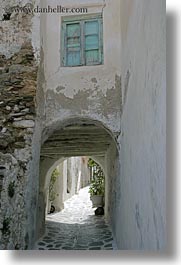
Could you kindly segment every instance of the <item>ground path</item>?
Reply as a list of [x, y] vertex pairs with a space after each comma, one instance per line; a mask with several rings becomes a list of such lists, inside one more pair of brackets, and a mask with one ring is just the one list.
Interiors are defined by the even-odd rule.
[[38, 241], [35, 247], [36, 250], [112, 250], [114, 245], [112, 234], [109, 225], [105, 221], [104, 217], [95, 216], [91, 201], [90, 200], [88, 192], [88, 186], [80, 191], [78, 195], [73, 196], [72, 198], [65, 202], [65, 209], [59, 213], [48, 215], [46, 221], [46, 232], [44, 236]]

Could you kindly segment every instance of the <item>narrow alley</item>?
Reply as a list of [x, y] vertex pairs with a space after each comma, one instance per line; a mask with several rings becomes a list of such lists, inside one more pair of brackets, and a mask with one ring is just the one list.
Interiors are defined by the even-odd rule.
[[[165, 16], [166, 0], [21, 0], [0, 0], [0, 250], [30, 251], [35, 250], [98, 250], [104, 250], [137, 251], [167, 251], [167, 192], [166, 103], [166, 21]], [[96, 206], [102, 212], [102, 216], [95, 215]], [[171, 85], [171, 97], [174, 91]], [[65, 10], [61, 13], [59, 7]]]
[[80, 190], [79, 194], [74, 196], [70, 199], [65, 202], [65, 208], [61, 212], [54, 214], [48, 215], [46, 219], [46, 232], [44, 236], [36, 243], [35, 249], [38, 250], [111, 250], [116, 249], [115, 246], [112, 235], [109, 225], [105, 221], [104, 216], [95, 216], [94, 209], [92, 208], [92, 204], [90, 200], [90, 196], [88, 192], [89, 187]]

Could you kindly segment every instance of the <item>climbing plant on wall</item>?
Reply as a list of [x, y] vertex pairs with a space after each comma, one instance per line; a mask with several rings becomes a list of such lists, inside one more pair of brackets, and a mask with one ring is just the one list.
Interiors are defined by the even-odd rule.
[[89, 194], [90, 192], [91, 196], [96, 195], [103, 195], [104, 197], [105, 183], [105, 178], [104, 173], [101, 167], [95, 161], [90, 158], [88, 162], [88, 167], [91, 169], [92, 173], [92, 179], [91, 184], [89, 190]]
[[88, 166], [92, 171], [92, 177], [94, 180], [98, 178], [104, 178], [104, 173], [100, 165], [93, 160], [94, 159], [89, 158], [88, 162]]
[[59, 176], [59, 172], [57, 168], [56, 168], [53, 172], [51, 176], [51, 178], [49, 188], [49, 197], [50, 201], [54, 201], [56, 196], [56, 194], [54, 190], [54, 186], [58, 176]]

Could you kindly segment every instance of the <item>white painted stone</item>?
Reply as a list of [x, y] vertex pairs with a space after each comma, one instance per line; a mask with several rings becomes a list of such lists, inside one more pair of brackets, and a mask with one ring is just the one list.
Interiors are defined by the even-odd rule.
[[14, 121], [17, 122], [22, 120], [22, 118], [14, 118]]
[[6, 133], [7, 132], [7, 128], [4, 127], [1, 132], [2, 133]]
[[11, 110], [11, 107], [10, 106], [6, 106], [6, 110], [9, 111]]
[[15, 149], [14, 153], [17, 160], [25, 162], [28, 162], [31, 158], [30, 148], [26, 148], [22, 149]]
[[35, 122], [32, 120], [22, 120], [20, 121], [14, 122], [13, 125], [14, 127], [19, 128], [33, 128], [35, 126]]
[[29, 108], [26, 108], [21, 111], [23, 113], [28, 113], [29, 112]]
[[16, 104], [14, 107], [14, 111], [17, 112], [19, 112], [19, 108]]

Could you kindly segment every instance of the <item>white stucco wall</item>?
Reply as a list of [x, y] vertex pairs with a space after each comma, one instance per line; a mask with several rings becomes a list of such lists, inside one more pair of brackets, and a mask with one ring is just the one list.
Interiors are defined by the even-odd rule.
[[120, 33], [120, 16], [119, 12], [120, 8], [120, 1], [102, 0], [92, 1], [88, 0], [82, 1], [70, 1], [46, 0], [43, 6], [49, 6], [56, 7], [58, 4], [67, 7], [88, 7], [87, 17], [90, 14], [103, 13], [103, 34], [104, 62], [102, 65], [92, 66], [70, 67], [63, 67], [61, 64], [61, 24], [62, 18], [66, 14], [48, 14], [44, 15], [43, 43], [42, 48], [43, 48], [46, 84], [45, 88], [46, 98], [46, 125], [51, 124], [53, 120], [59, 119], [59, 117], [65, 118], [77, 116], [80, 117], [89, 117], [103, 122], [114, 131], [120, 131], [120, 109], [121, 95], [119, 78], [120, 74], [120, 54], [121, 50]]
[[[118, 1], [106, 0], [103, 7], [103, 1], [96, 1], [99, 5], [93, 8], [91, 12], [100, 12], [101, 4], [104, 9], [104, 65], [89, 67], [61, 67], [61, 43], [60, 39], [61, 25], [61, 14], [45, 15], [42, 35], [43, 43], [42, 47], [44, 56], [45, 82], [44, 90], [45, 94], [45, 127], [60, 123], [67, 119], [74, 117], [78, 118], [84, 117], [99, 121], [113, 133], [117, 132], [118, 151], [112, 146], [106, 156], [105, 170], [108, 178], [106, 200], [106, 213], [108, 213], [117, 242], [118, 249], [141, 249], [150, 250], [163, 249], [166, 241], [166, 217], [165, 194], [166, 190], [165, 153], [166, 95], [165, 72], [165, 0], [158, 0], [146, 1], [140, 0], [122, 0]], [[68, 6], [80, 5], [80, 1], [61, 1], [61, 5]], [[81, 1], [90, 5], [95, 5], [95, 1]], [[55, 6], [58, 2], [54, 0], [50, 5]], [[51, 2], [47, 1], [44, 6]]]
[[122, 76], [124, 91], [124, 101], [123, 114], [121, 122], [122, 134], [120, 141], [121, 150], [120, 153], [121, 173], [120, 186], [120, 200], [117, 204], [116, 211], [113, 221], [113, 227], [117, 240], [118, 248], [123, 249], [142, 249], [149, 250], [164, 249], [166, 240], [166, 186], [166, 102], [165, 35], [165, 1], [161, 0], [141, 1], [121, 0], [121, 18], [122, 40]]

